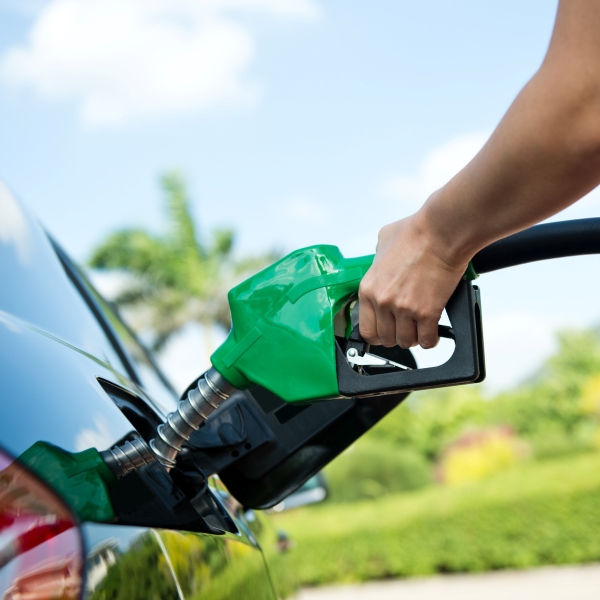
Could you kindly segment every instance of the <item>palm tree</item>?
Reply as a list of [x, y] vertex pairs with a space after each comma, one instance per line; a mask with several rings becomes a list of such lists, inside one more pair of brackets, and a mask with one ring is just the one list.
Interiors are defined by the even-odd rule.
[[226, 292], [242, 280], [279, 258], [279, 254], [272, 252], [239, 260], [234, 257], [234, 232], [229, 229], [214, 230], [208, 243], [204, 243], [198, 234], [192, 218], [184, 181], [178, 173], [172, 172], [163, 176], [161, 182], [166, 195], [167, 231], [164, 235], [155, 235], [142, 229], [124, 229], [113, 233], [93, 251], [89, 264], [92, 268], [108, 271], [117, 271], [127, 274], [126, 284], [114, 300], [118, 306], [128, 309], [135, 330], [151, 331], [153, 349], [160, 350], [169, 338], [189, 322], [196, 322], [206, 326], [207, 332], [214, 323], [229, 331], [231, 324]]

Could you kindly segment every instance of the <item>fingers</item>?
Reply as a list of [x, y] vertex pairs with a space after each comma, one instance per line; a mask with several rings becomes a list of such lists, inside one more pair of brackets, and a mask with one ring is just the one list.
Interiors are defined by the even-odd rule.
[[369, 343], [373, 345], [382, 345], [386, 347], [393, 347], [397, 345], [403, 348], [409, 348], [417, 345], [418, 341], [417, 325], [408, 312], [396, 306], [391, 298], [378, 298], [369, 285], [369, 279], [365, 278], [359, 289], [359, 329], [362, 337]]
[[425, 349], [435, 348], [439, 342], [438, 327], [439, 317], [437, 318], [426, 318], [419, 320], [417, 328], [418, 328], [418, 344]]
[[383, 308], [381, 304], [377, 306], [378, 311], [364, 295], [360, 300], [359, 309], [359, 329], [362, 337], [369, 343], [373, 345], [382, 345], [388, 347], [399, 346], [406, 349], [413, 347], [419, 344], [426, 348], [434, 347], [438, 343], [437, 330], [437, 320], [427, 321], [424, 328], [405, 312], [399, 311], [395, 314], [390, 310]]
[[432, 236], [427, 235], [427, 222], [419, 218], [419, 212], [410, 217], [387, 225], [380, 231], [376, 255], [372, 265], [363, 278], [359, 289], [360, 311], [359, 319], [361, 335], [368, 343], [409, 348], [418, 344], [424, 348], [434, 348], [439, 341], [438, 325], [443, 309], [469, 263], [454, 264], [440, 258], [440, 249]]
[[416, 346], [418, 342], [417, 324], [411, 316], [405, 313], [395, 314], [395, 323], [396, 325], [394, 333], [394, 345], [397, 345], [404, 349], [407, 349]]
[[394, 314], [381, 305], [380, 305], [375, 307], [376, 317], [377, 337], [379, 338], [381, 345], [388, 347], [392, 347], [396, 345], [396, 322]]
[[[359, 292], [359, 328], [361, 335], [369, 344], [376, 345], [382, 345], [388, 347], [394, 347], [397, 343], [397, 337], [396, 332], [397, 326], [395, 316], [390, 307], [386, 302], [373, 302], [370, 288], [366, 285], [361, 284]], [[415, 344], [417, 338], [414, 323], [403, 323], [402, 329], [405, 333], [407, 339], [414, 340]]]
[[375, 311], [370, 301], [365, 298], [361, 298], [359, 305], [359, 330], [362, 337], [370, 344], [377, 345], [381, 344], [377, 334], [377, 320]]
[[417, 321], [407, 313], [394, 314], [386, 311], [376, 311], [371, 303], [366, 300], [360, 303], [359, 324], [361, 336], [370, 344], [388, 347], [399, 346], [406, 349], [419, 345], [425, 349], [433, 348], [439, 343], [438, 328], [438, 318], [428, 318]]
[[438, 324], [442, 311], [433, 311], [417, 315], [399, 303], [379, 302], [371, 301], [368, 288], [361, 288], [359, 295], [359, 327], [361, 335], [367, 342], [373, 345], [382, 345], [388, 347], [399, 346], [406, 349], [419, 345], [426, 349], [435, 347], [439, 343]]

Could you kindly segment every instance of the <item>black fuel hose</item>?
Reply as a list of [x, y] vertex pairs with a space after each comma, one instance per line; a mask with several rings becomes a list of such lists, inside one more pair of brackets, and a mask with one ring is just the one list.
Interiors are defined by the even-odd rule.
[[600, 254], [600, 218], [588, 218], [537, 225], [518, 233], [514, 234], [495, 242], [484, 248], [473, 257], [472, 262], [476, 272], [480, 274], [532, 262], [571, 256], [594, 254]]

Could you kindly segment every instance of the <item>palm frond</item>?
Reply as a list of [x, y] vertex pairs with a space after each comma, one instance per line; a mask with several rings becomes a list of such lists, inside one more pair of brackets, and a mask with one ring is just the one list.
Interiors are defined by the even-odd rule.
[[212, 238], [209, 252], [210, 256], [216, 256], [221, 258], [229, 256], [233, 248], [235, 240], [235, 235], [232, 229], [217, 229], [212, 232]]
[[137, 274], [145, 274], [155, 262], [157, 257], [164, 252], [161, 241], [141, 229], [125, 229], [112, 234], [99, 246], [93, 252], [89, 262], [91, 267], [103, 270], [120, 270]]
[[194, 256], [202, 256], [204, 253], [196, 234], [196, 228], [191, 213], [184, 180], [179, 173], [173, 171], [162, 176], [162, 185], [166, 195], [166, 206], [170, 221], [171, 229], [170, 236], [172, 245], [179, 254]]
[[166, 207], [170, 226], [164, 236], [155, 236], [141, 229], [125, 229], [113, 233], [95, 249], [88, 264], [94, 268], [106, 270], [121, 270], [132, 276], [115, 300], [118, 305], [126, 309], [135, 330], [151, 334], [152, 345], [155, 350], [161, 349], [175, 333], [191, 321], [207, 325], [217, 324], [227, 330], [232, 326], [226, 292], [235, 285], [281, 257], [281, 252], [273, 251], [256, 256], [235, 257], [233, 253], [235, 238], [234, 232], [227, 228], [213, 231], [207, 248], [201, 244], [191, 213], [184, 180], [177, 172], [170, 172], [161, 179], [166, 196]]

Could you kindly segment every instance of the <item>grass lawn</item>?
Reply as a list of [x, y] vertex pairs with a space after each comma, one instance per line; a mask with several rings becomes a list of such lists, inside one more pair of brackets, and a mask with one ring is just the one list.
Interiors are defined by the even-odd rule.
[[600, 453], [553, 461], [526, 463], [487, 480], [453, 487], [430, 487], [420, 491], [385, 496], [378, 499], [347, 504], [323, 504], [274, 515], [275, 527], [286, 531], [296, 546], [285, 554], [274, 554], [266, 549], [274, 578], [284, 595], [301, 586], [431, 574], [438, 572], [471, 572], [507, 568], [521, 568], [545, 564], [561, 564], [600, 561]]

